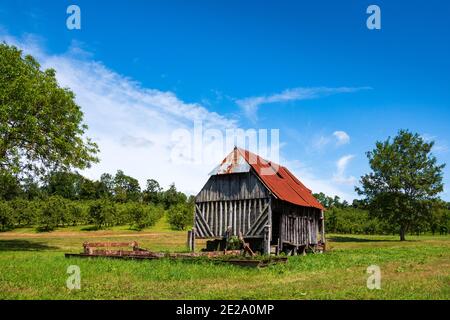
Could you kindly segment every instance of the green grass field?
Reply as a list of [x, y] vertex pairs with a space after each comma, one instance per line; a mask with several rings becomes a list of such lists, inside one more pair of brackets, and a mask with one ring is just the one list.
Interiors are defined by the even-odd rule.
[[[6, 233], [0, 233], [0, 299], [450, 299], [450, 236], [409, 236], [408, 241], [401, 243], [396, 236], [328, 235], [330, 250], [324, 254], [290, 257], [287, 265], [277, 265], [262, 269], [253, 269], [234, 266], [213, 264], [206, 261], [126, 261], [122, 260], [65, 258], [64, 252], [80, 253], [84, 241], [119, 241], [137, 240], [142, 247], [157, 251], [185, 251], [186, 232], [171, 231], [163, 219], [155, 227], [139, 232], [129, 230], [125, 227], [102, 231], [81, 231], [79, 227], [62, 229], [49, 233], [37, 233], [31, 229], [21, 229]], [[379, 265], [382, 275], [381, 290], [369, 290], [366, 286], [368, 265]], [[66, 288], [67, 270], [68, 265], [78, 265], [81, 270], [81, 290], [70, 290]]]

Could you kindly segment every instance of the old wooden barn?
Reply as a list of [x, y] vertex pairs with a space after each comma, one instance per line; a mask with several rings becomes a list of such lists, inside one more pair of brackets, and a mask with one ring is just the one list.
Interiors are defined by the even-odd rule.
[[323, 246], [325, 242], [323, 212], [324, 208], [315, 198], [310, 190], [305, 186], [286, 168], [277, 164], [264, 159], [253, 153], [236, 147], [211, 173], [208, 181], [195, 198], [195, 221], [192, 233], [196, 238], [209, 239], [208, 246], [214, 248], [223, 246], [226, 236], [234, 235], [243, 237], [245, 242], [249, 243], [252, 249], [266, 254], [283, 252], [294, 253], [303, 252], [308, 248], [316, 249]]

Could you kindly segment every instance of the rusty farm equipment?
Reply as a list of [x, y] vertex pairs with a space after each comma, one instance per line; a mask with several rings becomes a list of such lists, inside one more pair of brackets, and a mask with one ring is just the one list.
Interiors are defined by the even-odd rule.
[[131, 242], [87, 242], [83, 243], [83, 252], [78, 254], [70, 253], [65, 254], [66, 258], [76, 257], [81, 258], [105, 258], [126, 259], [141, 260], [164, 259], [179, 259], [192, 260], [200, 258], [204, 258], [214, 262], [222, 263], [227, 263], [235, 265], [253, 267], [263, 267], [277, 263], [287, 263], [287, 257], [261, 257], [257, 256], [245, 246], [243, 250], [230, 250], [203, 252], [171, 253], [153, 252], [147, 249], [139, 247], [136, 241]]

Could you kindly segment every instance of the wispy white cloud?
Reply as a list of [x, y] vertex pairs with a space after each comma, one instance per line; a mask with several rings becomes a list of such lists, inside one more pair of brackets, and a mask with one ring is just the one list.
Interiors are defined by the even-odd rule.
[[236, 102], [242, 109], [247, 117], [254, 120], [257, 118], [257, 111], [261, 105], [294, 101], [306, 100], [319, 98], [335, 94], [344, 93], [350, 93], [371, 88], [367, 87], [315, 87], [309, 88], [300, 87], [283, 90], [281, 93], [270, 94], [272, 95], [254, 96], [236, 100]]
[[350, 136], [344, 131], [336, 131], [332, 134], [326, 135], [322, 134], [317, 136], [312, 139], [312, 147], [316, 150], [323, 150], [326, 146], [330, 146], [331, 145], [335, 147], [339, 147], [350, 143]]
[[350, 136], [344, 131], [335, 131], [333, 134], [333, 135], [337, 140], [337, 145], [344, 145], [349, 143], [350, 141]]
[[333, 177], [333, 181], [339, 184], [353, 185], [356, 183], [357, 179], [353, 176], [346, 176], [346, 170], [350, 161], [354, 159], [356, 157], [353, 155], [348, 155], [341, 157], [336, 163], [336, 171]]
[[90, 55], [76, 42], [65, 54], [57, 55], [47, 54], [40, 38], [29, 34], [19, 39], [0, 32], [0, 40], [21, 48], [25, 54], [31, 54], [37, 58], [43, 68], [54, 68], [57, 72], [57, 79], [61, 86], [68, 87], [75, 93], [77, 102], [83, 110], [89, 129], [88, 134], [100, 147], [100, 163], [82, 173], [95, 180], [104, 172], [115, 172], [118, 168], [139, 179], [142, 186], [147, 178], [156, 178], [162, 185], [167, 186], [174, 181], [181, 190], [190, 193], [197, 193], [207, 178], [211, 167], [189, 163], [173, 165], [172, 161], [173, 132], [178, 129], [192, 130], [194, 121], [201, 121], [204, 128], [219, 128], [223, 129], [236, 127], [236, 120], [211, 112], [198, 103], [188, 103], [180, 99], [172, 92], [143, 87], [138, 83], [108, 68], [100, 62], [92, 60]]

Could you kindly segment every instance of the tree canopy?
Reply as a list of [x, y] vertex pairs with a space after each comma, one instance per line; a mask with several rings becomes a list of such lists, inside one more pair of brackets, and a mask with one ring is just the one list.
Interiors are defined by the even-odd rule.
[[40, 64], [30, 55], [24, 56], [20, 50], [3, 42], [0, 46], [0, 170], [15, 174], [30, 172], [36, 175], [40, 175], [51, 170], [67, 170], [71, 168], [85, 169], [98, 160], [95, 155], [98, 151], [97, 145], [84, 135], [88, 127], [83, 123], [83, 114], [80, 107], [76, 104], [74, 93], [66, 88], [61, 88], [57, 82], [55, 69], [41, 70]]
[[397, 227], [401, 240], [405, 240], [405, 233], [429, 219], [431, 214], [432, 200], [436, 199], [439, 193], [443, 191], [443, 174], [444, 164], [439, 165], [435, 156], [431, 153], [434, 142], [427, 142], [420, 136], [405, 130], [400, 130], [397, 136], [392, 139], [390, 138], [383, 142], [377, 142], [375, 149], [367, 153], [372, 172], [361, 177], [361, 187], [355, 187], [358, 194], [366, 197], [371, 214], [384, 220]]

